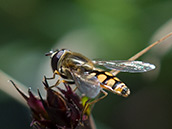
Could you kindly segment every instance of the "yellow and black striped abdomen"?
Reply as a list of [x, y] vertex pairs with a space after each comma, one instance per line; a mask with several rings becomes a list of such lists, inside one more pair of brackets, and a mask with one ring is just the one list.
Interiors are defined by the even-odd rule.
[[109, 72], [101, 71], [103, 72], [98, 72], [97, 71], [96, 76], [101, 83], [105, 85], [110, 86], [113, 90], [116, 86], [116, 84], [119, 84], [121, 82], [118, 78], [114, 76], [110, 73]]
[[130, 94], [130, 92], [126, 85], [115, 76], [114, 77], [111, 73], [104, 71], [93, 71], [91, 74], [97, 77], [97, 78], [100, 82], [102, 87], [105, 89], [112, 91], [112, 92], [123, 96], [126, 97]]

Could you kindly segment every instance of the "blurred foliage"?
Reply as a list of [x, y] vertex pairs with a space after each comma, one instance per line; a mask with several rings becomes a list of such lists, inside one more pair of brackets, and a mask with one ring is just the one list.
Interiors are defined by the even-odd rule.
[[[7, 73], [16, 79], [35, 90], [40, 86], [44, 74], [47, 75], [46, 69], [50, 68], [49, 63], [49, 58], [44, 57], [44, 53], [45, 53], [52, 49], [55, 45], [78, 51], [86, 55], [91, 58], [110, 59], [127, 59], [148, 45], [148, 43], [154, 33], [172, 17], [172, 0], [159, 0], [155, 1], [151, 0], [96, 0], [89, 1], [71, 0], [14, 0], [0, 0], [0, 68]], [[145, 79], [139, 74], [120, 74], [119, 77], [129, 85], [132, 95], [127, 99], [110, 93], [107, 98], [96, 104], [96, 105], [93, 111], [97, 125], [100, 128], [140, 129], [144, 128], [149, 129], [155, 128], [160, 129], [167, 129], [171, 127], [170, 123], [171, 119], [172, 107], [170, 90], [172, 85], [171, 80], [166, 77], [171, 76], [170, 67], [172, 62], [171, 58], [172, 54], [167, 54], [163, 60], [162, 58], [160, 76], [155, 80], [150, 82]], [[4, 97], [6, 95], [2, 93], [3, 99], [1, 98], [0, 108], [1, 118], [1, 127], [8, 129], [11, 129], [12, 124], [14, 128], [26, 128], [30, 125], [23, 122], [19, 118], [30, 118], [23, 112], [17, 113], [19, 106], [13, 102], [8, 96]], [[6, 114], [9, 118], [4, 119]], [[11, 114], [12, 110], [15, 114]], [[22, 125], [20, 127], [16, 124]]]

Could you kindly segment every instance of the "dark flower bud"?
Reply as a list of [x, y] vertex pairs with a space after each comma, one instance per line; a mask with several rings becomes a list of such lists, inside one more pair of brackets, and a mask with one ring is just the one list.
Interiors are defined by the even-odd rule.
[[66, 89], [67, 90], [62, 89], [58, 87], [59, 92], [49, 87], [49, 86], [45, 76], [43, 82], [46, 92], [47, 96], [44, 100], [38, 89], [39, 98], [34, 96], [30, 89], [28, 91], [29, 96], [28, 96], [24, 93], [15, 85], [13, 81], [11, 81], [14, 86], [21, 95], [23, 96], [31, 110], [33, 119], [31, 123], [31, 127], [32, 126], [36, 129], [73, 129], [78, 128], [76, 129], [81, 129], [87, 128], [87, 129], [91, 128], [89, 117], [90, 117], [88, 113], [83, 113], [84, 107], [81, 100], [81, 97], [74, 93], [71, 88], [68, 84], [64, 84]]

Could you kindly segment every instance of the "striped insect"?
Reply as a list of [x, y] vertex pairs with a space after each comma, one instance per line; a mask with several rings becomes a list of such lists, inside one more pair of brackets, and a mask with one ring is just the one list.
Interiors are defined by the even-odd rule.
[[[104, 96], [100, 97], [101, 98], [95, 100], [94, 103], [102, 99], [106, 96], [107, 96], [107, 92], [104, 91], [104, 89], [108, 90], [116, 94], [126, 97], [130, 94], [130, 91], [128, 87], [119, 79], [115, 76], [114, 70], [118, 70], [122, 72], [130, 72], [134, 73], [141, 72], [146, 72], [155, 69], [154, 65], [149, 63], [145, 63], [141, 61], [130, 61], [124, 60], [118, 61], [120, 60], [108, 61], [101, 61], [91, 60], [84, 56], [78, 53], [70, 51], [71, 50], [65, 49], [60, 49], [62, 50], [51, 51], [45, 55], [52, 57], [51, 58], [51, 64], [53, 72], [53, 77], [48, 79], [54, 79], [56, 74], [57, 75], [61, 76], [66, 83], [71, 84], [75, 84], [81, 93], [85, 94], [87, 97], [91, 98], [95, 98], [100, 92], [104, 93]], [[106, 68], [112, 70], [110, 71], [106, 71], [102, 69], [98, 68], [98, 66], [102, 66]]]

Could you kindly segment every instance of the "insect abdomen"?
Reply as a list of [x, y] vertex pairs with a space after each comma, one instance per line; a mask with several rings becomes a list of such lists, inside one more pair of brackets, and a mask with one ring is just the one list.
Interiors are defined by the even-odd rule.
[[111, 73], [103, 71], [99, 72], [100, 71], [95, 71], [91, 73], [93, 75], [94, 74], [102, 84], [109, 86], [112, 88], [112, 87], [115, 88], [115, 85], [120, 82], [121, 82], [118, 78], [112, 75]]
[[130, 92], [126, 85], [115, 76], [114, 77], [111, 73], [103, 71], [99, 72], [100, 71], [95, 71], [90, 74], [94, 75], [95, 73], [95, 75], [102, 84], [102, 87], [113, 92], [114, 93], [121, 95], [125, 97], [127, 97], [130, 93]]

